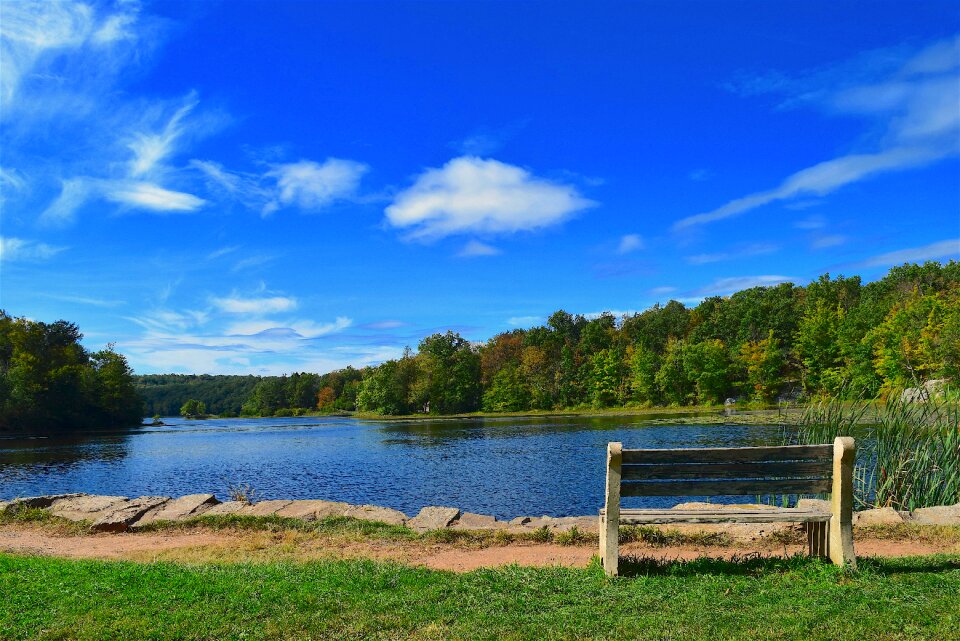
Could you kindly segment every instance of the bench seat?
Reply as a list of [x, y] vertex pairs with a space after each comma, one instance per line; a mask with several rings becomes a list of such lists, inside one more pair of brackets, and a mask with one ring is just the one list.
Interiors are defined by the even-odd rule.
[[[789, 522], [805, 524], [810, 556], [827, 557], [838, 565], [856, 567], [852, 528], [852, 481], [856, 442], [851, 437], [837, 437], [832, 444], [728, 448], [624, 449], [620, 442], [608, 443], [604, 510], [600, 509], [600, 555], [606, 573], [610, 576], [618, 575], [620, 525], [645, 525], [679, 523], [761, 523]], [[790, 508], [750, 506], [667, 509], [634, 509], [621, 506], [621, 498], [666, 496], [673, 497], [819, 495], [828, 493], [830, 497], [830, 511]]]
[[[668, 524], [673, 523], [727, 523], [731, 522], [752, 523], [767, 523], [780, 522], [807, 523], [830, 522], [831, 514], [822, 511], [772, 507], [761, 509], [740, 508], [732, 509], [620, 509], [620, 525]], [[606, 510], [600, 509], [601, 525], [605, 520]]]

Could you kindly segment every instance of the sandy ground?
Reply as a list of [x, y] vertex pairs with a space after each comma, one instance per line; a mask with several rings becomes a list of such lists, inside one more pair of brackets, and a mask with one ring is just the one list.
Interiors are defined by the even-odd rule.
[[[554, 544], [516, 543], [477, 548], [451, 544], [432, 544], [421, 542], [362, 541], [322, 538], [298, 532], [195, 531], [159, 533], [60, 535], [30, 525], [0, 526], [0, 551], [18, 554], [93, 559], [123, 559], [139, 561], [171, 560], [184, 562], [298, 560], [342, 558], [371, 558], [397, 561], [418, 566], [460, 572], [505, 565], [585, 567], [596, 553], [595, 546], [565, 546]], [[748, 555], [779, 556], [805, 551], [803, 545], [786, 545], [761, 542], [726, 546], [678, 546], [656, 547], [641, 543], [621, 545], [621, 555], [664, 560], [687, 560], [705, 556], [723, 558]], [[940, 553], [960, 553], [960, 544], [950, 541], [921, 541], [860, 538], [855, 541], [858, 556], [907, 556]]]

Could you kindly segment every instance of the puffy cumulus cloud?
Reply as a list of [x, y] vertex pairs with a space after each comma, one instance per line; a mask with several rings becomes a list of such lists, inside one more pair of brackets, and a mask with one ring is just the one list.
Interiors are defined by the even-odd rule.
[[580, 195], [574, 187], [536, 177], [525, 169], [490, 159], [464, 156], [451, 160], [441, 168], [431, 168], [419, 175], [412, 186], [398, 194], [385, 211], [387, 221], [391, 226], [409, 231], [408, 238], [430, 240], [458, 234], [478, 233], [489, 234], [505, 234], [540, 229], [561, 223], [577, 212], [597, 204]]
[[919, 247], [902, 249], [874, 256], [862, 262], [857, 266], [864, 267], [887, 267], [909, 262], [920, 262], [944, 258], [960, 258], [960, 238], [937, 242]]
[[56, 247], [40, 242], [13, 237], [0, 237], [0, 262], [40, 261], [49, 259], [66, 249], [65, 247]]
[[789, 78], [776, 74], [747, 81], [734, 89], [745, 95], [768, 93], [787, 95], [780, 108], [789, 109], [810, 106], [831, 114], [854, 116], [867, 120], [883, 132], [874, 148], [823, 161], [787, 176], [777, 187], [736, 198], [713, 210], [687, 217], [675, 223], [674, 230], [679, 231], [737, 216], [773, 202], [803, 197], [825, 196], [845, 186], [883, 173], [918, 168], [957, 154], [960, 150], [960, 84], [955, 80], [960, 67], [960, 39], [960, 34], [932, 44], [911, 54], [888, 50], [871, 52], [830, 68], [816, 70], [798, 78]]
[[362, 176], [370, 169], [367, 165], [354, 161], [335, 158], [328, 158], [325, 162], [319, 163], [309, 160], [277, 165], [265, 175], [276, 181], [277, 193], [263, 208], [264, 215], [271, 213], [282, 206], [296, 205], [304, 209], [315, 210], [328, 206], [336, 201], [348, 198], [356, 193]]
[[247, 298], [232, 296], [230, 297], [213, 297], [210, 302], [222, 312], [237, 314], [266, 314], [294, 310], [297, 306], [297, 298], [281, 296]]

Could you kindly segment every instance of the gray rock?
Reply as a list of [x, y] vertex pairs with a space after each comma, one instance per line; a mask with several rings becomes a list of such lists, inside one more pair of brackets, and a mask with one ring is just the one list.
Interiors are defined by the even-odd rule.
[[527, 516], [521, 516], [510, 520], [508, 525], [515, 526], [524, 526], [528, 524], [532, 521], [532, 518]]
[[98, 531], [120, 532], [127, 531], [133, 523], [149, 511], [166, 503], [171, 497], [165, 497], [143, 496], [120, 504], [106, 511], [91, 525], [91, 529]]
[[317, 520], [334, 516], [342, 516], [350, 506], [348, 503], [327, 501], [323, 500], [293, 500], [288, 505], [276, 511], [277, 516], [292, 518], [297, 518], [309, 521]]
[[417, 516], [407, 522], [406, 525], [415, 531], [422, 532], [433, 530], [443, 529], [447, 527], [462, 514], [458, 508], [452, 507], [447, 507], [429, 506], [421, 509]]
[[960, 525], [960, 503], [950, 506], [940, 506], [924, 508], [918, 508], [912, 512], [912, 522], [923, 525]]
[[853, 522], [856, 526], [860, 527], [882, 525], [894, 525], [903, 523], [904, 521], [901, 515], [895, 509], [888, 507], [883, 507], [855, 512]]
[[830, 513], [832, 510], [831, 502], [823, 499], [807, 499], [799, 499], [796, 505], [796, 509], [806, 511], [811, 511], [823, 513]]
[[216, 505], [204, 512], [203, 516], [222, 516], [235, 514], [243, 508], [248, 506], [248, 503], [241, 501], [227, 501]]
[[933, 398], [941, 397], [944, 393], [948, 380], [946, 379], [932, 379], [923, 383], [921, 387], [908, 388], [904, 389], [900, 397], [901, 402], [910, 403], [914, 402], [923, 403], [928, 401]]
[[470, 530], [489, 530], [506, 529], [510, 526], [505, 522], [499, 521], [494, 517], [490, 515], [484, 515], [464, 512], [448, 527], [453, 529]]
[[54, 502], [59, 500], [77, 497], [86, 496], [84, 493], [72, 493], [68, 494], [63, 494], [16, 498], [6, 503], [3, 509], [4, 513], [25, 508], [42, 509], [50, 507]]
[[213, 494], [194, 494], [180, 497], [172, 500], [144, 514], [132, 527], [135, 528], [159, 521], [171, 521], [182, 520], [201, 515], [214, 506], [220, 503]]
[[292, 500], [266, 500], [251, 504], [240, 509], [237, 513], [244, 516], [268, 516], [276, 514], [277, 511], [291, 504]]
[[351, 506], [344, 512], [343, 516], [370, 521], [382, 522], [391, 525], [404, 525], [408, 519], [407, 515], [397, 510], [373, 505], [362, 505], [358, 506]]
[[74, 521], [96, 521], [111, 510], [127, 502], [129, 498], [121, 496], [80, 495], [61, 499], [53, 502], [49, 509], [52, 515]]

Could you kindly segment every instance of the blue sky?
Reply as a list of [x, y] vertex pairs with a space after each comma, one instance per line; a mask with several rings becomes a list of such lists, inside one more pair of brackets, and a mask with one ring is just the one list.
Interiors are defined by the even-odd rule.
[[78, 323], [92, 349], [113, 341], [139, 373], [169, 372], [277, 374], [380, 363], [432, 332], [453, 329], [472, 340], [539, 323], [556, 308], [578, 313], [631, 312], [673, 298], [689, 304], [758, 284], [805, 283], [825, 272], [879, 278], [894, 263], [960, 257], [960, 9], [952, 2], [686, 2], [588, 3], [348, 2], [34, 3], [0, 2], [0, 208], [0, 304], [8, 313], [48, 321], [64, 318]]

